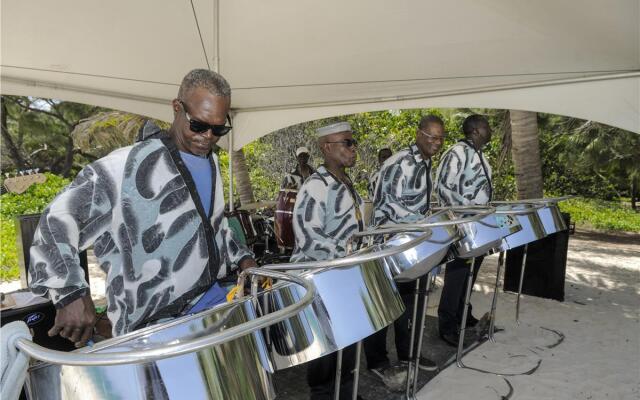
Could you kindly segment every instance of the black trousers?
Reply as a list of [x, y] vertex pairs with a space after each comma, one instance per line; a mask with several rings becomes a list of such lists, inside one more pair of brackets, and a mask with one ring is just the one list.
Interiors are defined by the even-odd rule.
[[[311, 361], [307, 365], [307, 382], [310, 389], [310, 400], [332, 400], [334, 395], [334, 385], [337, 362], [337, 356], [338, 352], [335, 352]], [[355, 367], [356, 344], [344, 348], [343, 352], [340, 385], [340, 394], [339, 398], [342, 400], [351, 400], [353, 391], [353, 376], [352, 372]]]
[[[405, 311], [394, 323], [395, 342], [398, 360], [405, 361], [409, 360], [409, 354], [411, 337], [410, 337], [414, 303], [414, 297], [416, 290], [416, 280], [407, 282], [397, 283], [398, 289], [405, 307]], [[388, 353], [386, 348], [387, 328], [384, 328], [364, 340], [364, 348], [367, 361], [367, 367], [370, 369], [381, 368], [389, 365]], [[416, 319], [416, 332], [414, 338], [414, 355], [417, 347], [419, 328], [423, 322], [424, 316], [422, 313], [423, 306], [425, 299], [427, 282], [431, 275], [426, 275], [421, 278], [418, 290], [419, 295]]]
[[[457, 334], [462, 320], [468, 275], [471, 264], [471, 259], [463, 259], [457, 258], [446, 265], [445, 270], [444, 283], [438, 310], [439, 328], [440, 334]], [[485, 256], [475, 257], [475, 267], [473, 279], [473, 283], [475, 283], [480, 266]], [[472, 308], [470, 304], [468, 314], [471, 315]]]

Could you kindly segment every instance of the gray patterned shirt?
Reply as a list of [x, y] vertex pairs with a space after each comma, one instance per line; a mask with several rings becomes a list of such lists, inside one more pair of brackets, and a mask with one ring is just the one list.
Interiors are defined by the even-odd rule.
[[120, 335], [135, 329], [144, 321], [175, 315], [193, 298], [207, 289], [219, 278], [227, 274], [232, 266], [253, 255], [234, 236], [224, 215], [224, 199], [218, 159], [214, 153], [210, 157], [213, 182], [211, 217], [207, 218], [190, 175], [171, 139], [166, 137], [149, 139], [135, 145], [119, 149], [85, 167], [70, 185], [62, 191], [44, 211], [31, 248], [30, 274], [32, 291], [39, 295], [47, 294], [59, 308], [88, 293], [88, 285], [79, 264], [78, 252], [92, 245], [100, 266], [106, 273], [107, 314], [112, 324], [114, 335]]
[[293, 262], [327, 260], [345, 256], [347, 242], [353, 233], [364, 229], [363, 212], [363, 201], [354, 189], [349, 187], [335, 178], [324, 166], [320, 166], [315, 173], [306, 180], [298, 194], [294, 208], [294, 217], [293, 224], [295, 239], [295, 245], [291, 260]]
[[466, 140], [461, 140], [446, 151], [443, 156], [437, 171], [437, 193], [440, 206], [457, 205], [484, 205], [490, 202], [492, 197], [491, 168], [483, 153], [473, 147], [471, 143]]
[[372, 226], [376, 226], [388, 223], [414, 222], [423, 219], [429, 209], [432, 186], [431, 169], [431, 159], [424, 160], [421, 153], [414, 143], [409, 148], [396, 153], [386, 160], [381, 168], [379, 181], [376, 187], [373, 203], [374, 208]]

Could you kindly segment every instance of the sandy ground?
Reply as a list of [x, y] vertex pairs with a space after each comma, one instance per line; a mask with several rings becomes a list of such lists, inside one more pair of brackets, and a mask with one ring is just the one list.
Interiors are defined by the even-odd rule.
[[[581, 231], [570, 238], [566, 282], [566, 298], [563, 303], [524, 295], [521, 306], [520, 326], [514, 322], [516, 295], [500, 292], [497, 313], [498, 324], [506, 330], [496, 334], [496, 343], [486, 342], [465, 356], [462, 360], [468, 368], [458, 368], [453, 364], [434, 377], [418, 394], [418, 400], [447, 399], [620, 399], [639, 400], [640, 394], [640, 235], [606, 235]], [[475, 313], [479, 315], [489, 309], [498, 256], [486, 257], [481, 269], [472, 299]], [[100, 304], [104, 290], [103, 273], [95, 265], [89, 269], [93, 298]], [[378, 388], [367, 389], [367, 380], [363, 379], [361, 390], [368, 398], [387, 399], [390, 395]], [[427, 314], [435, 317], [442, 279], [440, 275], [435, 293], [431, 298]], [[283, 392], [284, 398], [299, 398], [306, 391], [303, 382], [296, 386], [289, 397]], [[0, 291], [10, 291], [20, 288], [19, 282], [1, 282]], [[301, 372], [294, 381], [302, 381], [304, 376]], [[294, 384], [287, 378], [287, 386]], [[427, 344], [426, 353], [431, 355]]]
[[[505, 327], [505, 331], [496, 334], [496, 343], [486, 342], [463, 358], [463, 362], [468, 368], [448, 367], [426, 385], [417, 396], [420, 400], [443, 399], [635, 399], [640, 399], [640, 236], [624, 235], [618, 236], [579, 232], [570, 239], [567, 267], [565, 302], [560, 302], [523, 295], [519, 327], [515, 322], [515, 294], [500, 293], [497, 316], [498, 325]], [[490, 290], [496, 275], [497, 256], [491, 256], [483, 264], [472, 301], [476, 311], [488, 310], [491, 301]], [[435, 314], [435, 304], [428, 309], [430, 314]]]

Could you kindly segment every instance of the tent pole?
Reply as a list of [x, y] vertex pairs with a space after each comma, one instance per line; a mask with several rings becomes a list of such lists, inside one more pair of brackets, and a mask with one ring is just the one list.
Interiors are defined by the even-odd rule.
[[228, 157], [229, 163], [228, 167], [229, 169], [229, 211], [232, 212], [234, 211], [234, 201], [233, 190], [234, 190], [233, 179], [233, 129], [229, 132], [228, 141]]

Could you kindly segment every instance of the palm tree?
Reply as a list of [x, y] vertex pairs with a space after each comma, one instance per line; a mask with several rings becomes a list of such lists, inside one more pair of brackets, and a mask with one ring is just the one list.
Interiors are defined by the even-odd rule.
[[637, 209], [636, 202], [640, 180], [640, 135], [635, 133], [608, 126], [591, 121], [582, 121], [570, 118], [565, 124], [573, 131], [567, 142], [567, 154], [569, 162], [581, 168], [599, 176], [614, 187], [624, 189], [628, 188], [633, 209]]
[[[133, 144], [138, 132], [144, 124], [150, 118], [120, 111], [109, 111], [107, 112], [101, 112], [81, 121], [76, 126], [71, 134], [73, 138], [75, 146], [85, 153], [90, 154], [98, 158], [105, 156], [115, 149]], [[154, 120], [155, 124], [164, 129], [168, 128], [169, 124], [165, 122]]]
[[255, 199], [250, 179], [249, 172], [245, 156], [243, 150], [241, 149], [233, 152], [233, 168], [235, 179], [237, 192], [240, 198], [240, 202], [242, 205], [255, 202]]
[[526, 199], [539, 198], [543, 197], [543, 184], [537, 120], [537, 113], [528, 111], [510, 110], [511, 138], [511, 150], [515, 171], [518, 199]]

